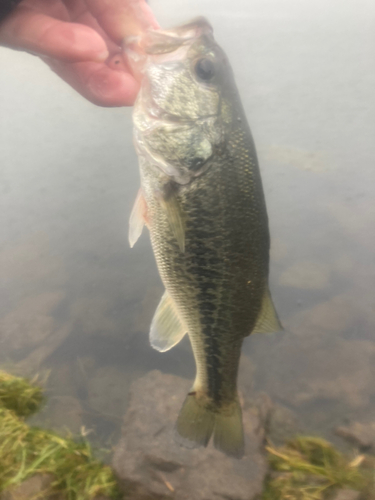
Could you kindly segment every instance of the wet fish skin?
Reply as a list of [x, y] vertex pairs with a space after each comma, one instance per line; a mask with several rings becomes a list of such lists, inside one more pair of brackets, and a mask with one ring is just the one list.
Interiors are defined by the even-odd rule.
[[[151, 343], [161, 351], [170, 348], [188, 331], [196, 362], [197, 371], [195, 382], [185, 401], [177, 421], [177, 432], [188, 441], [207, 446], [212, 434], [215, 446], [229, 455], [240, 457], [245, 451], [240, 407], [237, 392], [237, 374], [243, 339], [254, 330], [266, 331], [280, 328], [268, 290], [269, 250], [270, 245], [267, 214], [255, 148], [227, 58], [214, 40], [210, 26], [205, 20], [200, 19], [186, 26], [157, 34], [157, 55], [153, 54], [151, 36], [144, 50], [150, 52], [140, 93], [134, 109], [135, 139], [141, 174], [141, 195], [147, 213], [139, 213], [138, 224], [146, 223], [149, 227], [153, 249], [166, 293], [151, 325]], [[203, 61], [203, 77], [213, 71], [215, 76], [206, 81], [197, 74], [199, 61]], [[163, 33], [169, 38], [163, 53]]]

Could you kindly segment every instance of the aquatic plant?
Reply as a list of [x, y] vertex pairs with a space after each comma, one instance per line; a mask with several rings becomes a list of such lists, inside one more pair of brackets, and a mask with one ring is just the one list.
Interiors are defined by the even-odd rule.
[[0, 407], [6, 408], [15, 412], [20, 417], [28, 417], [40, 410], [45, 401], [42, 390], [40, 387], [35, 384], [36, 378], [31, 382], [24, 378], [12, 375], [4, 371], [0, 370]]
[[0, 492], [17, 486], [27, 479], [38, 474], [48, 474], [51, 478], [48, 487], [43, 493], [44, 498], [52, 494], [58, 494], [69, 500], [89, 500], [99, 495], [104, 495], [118, 499], [120, 495], [116, 479], [110, 467], [104, 465], [94, 457], [90, 444], [83, 437], [79, 442], [69, 437], [64, 438], [53, 432], [30, 426], [25, 422], [25, 418], [38, 410], [44, 401], [42, 390], [34, 384], [24, 379], [1, 372], [0, 377]]
[[271, 471], [267, 478], [262, 500], [327, 500], [334, 497], [335, 491], [341, 489], [352, 489], [361, 492], [361, 498], [368, 500], [375, 500], [375, 459], [364, 455], [358, 455], [351, 461], [338, 451], [329, 443], [322, 438], [300, 436], [288, 442], [285, 446], [278, 448], [267, 446], [268, 455]]

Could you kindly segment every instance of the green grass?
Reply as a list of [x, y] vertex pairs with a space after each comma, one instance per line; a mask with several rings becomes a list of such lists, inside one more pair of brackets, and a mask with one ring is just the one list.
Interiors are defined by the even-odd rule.
[[[25, 418], [37, 412], [45, 402], [42, 389], [34, 382], [0, 371], [0, 491], [9, 490], [16, 487], [29, 478], [39, 474], [47, 474], [51, 479], [48, 489], [43, 491], [43, 498], [56, 494], [67, 500], [89, 500], [101, 495], [116, 499], [121, 497], [117, 482], [112, 470], [94, 457], [90, 444], [84, 439], [64, 438], [53, 432], [30, 426], [25, 422]], [[326, 441], [319, 438], [302, 436], [295, 438], [279, 449], [268, 445], [267, 449], [271, 472], [266, 481], [262, 500], [330, 500], [338, 489], [347, 488], [360, 491], [362, 500], [375, 500], [375, 457], [359, 455], [351, 459], [347, 458]]]
[[361, 492], [361, 498], [368, 500], [375, 500], [374, 480], [375, 476], [375, 458], [363, 455], [359, 455], [352, 460], [348, 459], [325, 440], [318, 438], [302, 436], [294, 439], [281, 448], [267, 447], [269, 463], [272, 471], [268, 476], [263, 494], [262, 500], [328, 500], [334, 497], [335, 491], [342, 489], [351, 489]]
[[70, 438], [64, 438], [53, 432], [29, 426], [24, 419], [39, 410], [44, 403], [43, 390], [25, 379], [0, 372], [0, 491], [8, 490], [17, 486], [27, 479], [37, 474], [49, 474], [52, 479], [49, 490], [44, 492], [45, 496], [52, 494], [60, 494], [68, 500], [89, 500], [102, 494], [115, 499], [120, 497], [116, 479], [110, 467], [104, 465], [94, 457], [90, 444], [84, 439], [77, 441]]

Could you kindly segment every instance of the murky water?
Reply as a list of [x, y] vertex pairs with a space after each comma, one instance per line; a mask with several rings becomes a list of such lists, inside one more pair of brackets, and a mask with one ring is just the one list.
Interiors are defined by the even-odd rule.
[[[157, 0], [151, 3], [161, 24], [167, 27], [201, 14], [211, 19], [218, 40], [230, 58], [259, 153], [272, 237], [271, 290], [286, 332], [273, 335], [255, 335], [245, 340], [241, 389], [245, 398], [264, 390], [276, 402], [294, 411], [304, 429], [330, 436], [333, 427], [349, 419], [373, 419], [375, 408], [375, 294], [375, 249], [374, 90], [375, 84], [374, 55], [375, 9], [371, 0], [338, 2], [277, 0], [236, 1], [186, 1]], [[46, 376], [50, 403], [36, 421], [52, 428], [91, 429], [93, 440], [107, 446], [115, 443], [128, 402], [128, 389], [133, 380], [155, 368], [192, 379], [196, 369], [187, 339], [165, 355], [153, 351], [148, 344], [147, 329], [163, 291], [146, 233], [131, 251], [127, 242], [128, 218], [139, 184], [137, 161], [131, 140], [131, 109], [104, 109], [95, 107], [76, 94], [35, 57], [0, 48], [0, 154], [1, 170], [0, 245], [1, 289], [0, 314], [0, 365], [18, 373]]]

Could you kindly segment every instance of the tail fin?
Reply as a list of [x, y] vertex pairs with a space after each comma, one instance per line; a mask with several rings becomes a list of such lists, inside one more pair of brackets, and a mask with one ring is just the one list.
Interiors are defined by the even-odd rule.
[[199, 446], [207, 446], [213, 433], [214, 447], [230, 456], [241, 458], [244, 453], [244, 442], [241, 407], [237, 399], [228, 406], [216, 408], [206, 403], [206, 401], [197, 398], [196, 393], [191, 393], [186, 398], [177, 420], [176, 429], [180, 436], [191, 443], [195, 443]]

